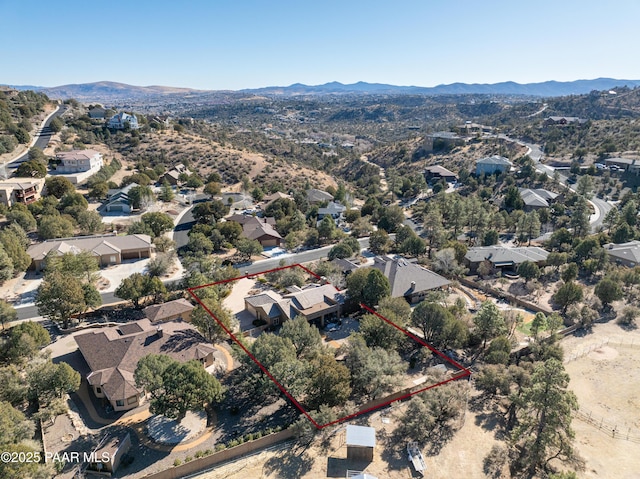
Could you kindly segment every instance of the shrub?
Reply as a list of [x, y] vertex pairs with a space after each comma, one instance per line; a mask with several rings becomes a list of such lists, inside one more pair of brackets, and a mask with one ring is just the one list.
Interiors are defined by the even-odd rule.
[[182, 463], [182, 461], [178, 458], [176, 458], [173, 463], [174, 467], [180, 466]]
[[194, 455], [195, 458], [197, 459], [202, 457], [206, 454], [202, 451], [197, 451]]
[[193, 458], [191, 456], [187, 456], [185, 459], [185, 463], [187, 463], [191, 461], [192, 461]]
[[226, 449], [226, 445], [222, 443], [218, 443], [220, 444], [216, 444], [215, 449], [216, 452], [218, 452]]

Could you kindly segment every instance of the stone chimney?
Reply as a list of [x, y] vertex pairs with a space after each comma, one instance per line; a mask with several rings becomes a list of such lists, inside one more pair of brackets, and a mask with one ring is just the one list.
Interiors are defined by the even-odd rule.
[[163, 336], [163, 330], [161, 326], [156, 327], [157, 333], [158, 338], [162, 338]]

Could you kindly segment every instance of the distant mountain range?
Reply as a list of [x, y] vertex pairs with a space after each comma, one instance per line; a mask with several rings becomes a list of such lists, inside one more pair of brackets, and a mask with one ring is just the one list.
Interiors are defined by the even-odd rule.
[[[584, 94], [594, 90], [609, 90], [625, 86], [632, 88], [640, 85], [640, 80], [625, 80], [606, 78], [565, 82], [550, 81], [537, 83], [520, 84], [513, 82], [504, 82], [492, 84], [478, 84], [456, 83], [432, 87], [402, 86], [362, 82], [351, 84], [343, 84], [339, 82], [332, 82], [321, 85], [311, 86], [298, 83], [284, 87], [270, 87], [240, 90], [235, 93], [286, 97], [291, 96], [326, 95], [376, 95], [380, 94], [413, 95], [453, 95], [476, 94], [499, 95], [519, 95], [549, 97]], [[10, 86], [17, 89], [41, 91], [50, 97], [63, 99], [72, 98], [86, 102], [111, 102], [127, 100], [141, 100], [145, 98], [171, 97], [177, 99], [181, 97], [196, 97], [218, 93], [234, 93], [230, 91], [218, 91], [159, 86], [134, 86], [121, 83], [103, 81], [93, 83], [64, 85], [55, 87], [43, 87], [19, 85]]]

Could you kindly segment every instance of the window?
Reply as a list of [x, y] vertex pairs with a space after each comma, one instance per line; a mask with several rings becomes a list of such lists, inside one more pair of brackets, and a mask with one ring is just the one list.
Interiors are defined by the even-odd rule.
[[129, 405], [137, 403], [138, 399], [137, 396], [132, 396], [127, 399], [127, 404]]
[[116, 405], [117, 407], [121, 407], [124, 406], [124, 401], [122, 400], [116, 400]]
[[111, 255], [110, 258], [110, 263], [116, 263], [116, 257], [115, 255]]
[[97, 394], [101, 394], [102, 392], [101, 388], [100, 387], [96, 387], [96, 392]]
[[276, 326], [280, 324], [280, 319], [281, 318], [277, 317], [273, 319], [273, 325]]

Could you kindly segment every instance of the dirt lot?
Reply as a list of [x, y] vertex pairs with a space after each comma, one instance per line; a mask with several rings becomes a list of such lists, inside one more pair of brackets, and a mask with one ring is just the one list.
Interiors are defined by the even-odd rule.
[[[197, 476], [198, 479], [243, 479], [247, 477], [268, 479], [295, 478], [311, 479], [332, 477], [345, 478], [347, 470], [362, 470], [380, 479], [401, 479], [419, 477], [412, 469], [407, 459], [406, 442], [398, 440], [393, 434], [396, 424], [396, 419], [404, 412], [405, 404], [372, 414], [368, 419], [368, 425], [375, 428], [377, 444], [373, 462], [368, 464], [347, 461], [343, 426], [339, 426], [332, 432], [328, 445], [323, 446], [318, 439], [308, 449], [292, 446], [264, 452]], [[497, 441], [491, 423], [475, 413], [468, 412], [462, 420], [463, 425], [450, 442], [446, 443], [440, 454], [431, 456], [424, 450], [424, 456], [427, 467], [427, 477], [433, 478], [450, 479], [456, 477], [472, 479], [485, 477], [482, 471], [483, 458]]]
[[584, 478], [607, 477], [623, 479], [640, 479], [640, 330], [626, 331], [612, 322], [595, 326], [592, 334], [581, 337], [569, 337], [562, 342], [569, 360], [574, 355], [578, 357], [564, 365], [571, 377], [570, 387], [578, 397], [581, 413], [572, 423], [576, 436], [576, 449], [585, 461], [585, 470], [578, 476]]

